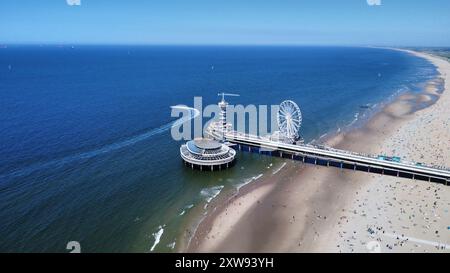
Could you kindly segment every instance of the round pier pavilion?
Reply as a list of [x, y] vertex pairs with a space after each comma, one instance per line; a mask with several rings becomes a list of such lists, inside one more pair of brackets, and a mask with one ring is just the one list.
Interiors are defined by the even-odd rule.
[[184, 163], [193, 169], [208, 170], [212, 171], [224, 169], [230, 167], [234, 162], [236, 151], [224, 144], [214, 140], [205, 138], [200, 138], [189, 141], [185, 144], [180, 147], [180, 153]]

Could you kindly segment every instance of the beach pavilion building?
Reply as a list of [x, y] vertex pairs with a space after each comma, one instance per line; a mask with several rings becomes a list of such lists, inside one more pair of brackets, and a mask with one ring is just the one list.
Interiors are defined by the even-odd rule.
[[219, 170], [227, 168], [231, 166], [234, 162], [236, 154], [235, 150], [222, 143], [215, 140], [210, 139], [206, 138], [199, 138], [189, 141], [180, 147], [180, 153], [183, 160], [185, 164], [193, 169], [208, 170]]

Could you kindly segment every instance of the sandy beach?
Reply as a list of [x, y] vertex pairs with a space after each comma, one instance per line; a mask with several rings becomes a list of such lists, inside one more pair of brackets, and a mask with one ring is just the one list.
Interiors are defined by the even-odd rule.
[[[287, 160], [285, 165], [274, 166], [260, 179], [242, 188], [238, 194], [224, 202], [220, 202], [199, 226], [186, 251], [191, 252], [397, 252], [450, 252], [450, 187], [434, 183], [311, 165]], [[427, 59], [438, 68], [440, 76], [428, 82], [421, 94], [405, 93], [376, 114], [361, 128], [336, 135], [325, 141], [328, 146], [364, 153], [402, 156], [403, 160], [450, 167], [450, 62], [424, 53], [408, 51], [408, 53]], [[439, 92], [437, 87], [444, 80], [444, 92]]]

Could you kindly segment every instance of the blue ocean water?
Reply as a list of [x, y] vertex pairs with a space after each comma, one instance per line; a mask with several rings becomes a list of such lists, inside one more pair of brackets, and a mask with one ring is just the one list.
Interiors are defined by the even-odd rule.
[[239, 154], [237, 166], [224, 172], [202, 173], [184, 167], [179, 156], [179, 144], [170, 137], [170, 106], [180, 104], [193, 105], [193, 96], [202, 96], [204, 104], [216, 103], [218, 91], [230, 91], [242, 95], [230, 99], [233, 104], [277, 104], [286, 99], [293, 99], [300, 107], [303, 114], [302, 136], [308, 142], [353, 123], [357, 117], [370, 110], [360, 106], [369, 104], [372, 108], [401, 92], [421, 90], [425, 81], [436, 76], [436, 68], [426, 61], [402, 52], [387, 49], [344, 47], [278, 47], [84, 46], [68, 47], [46, 46], [10, 46], [0, 50], [0, 252], [66, 252], [67, 241], [78, 241], [85, 252], [121, 252], [176, 251], [192, 233], [196, 222], [206, 211], [208, 203], [220, 192], [228, 192], [264, 173], [268, 166], [279, 166], [283, 160], [250, 154]]

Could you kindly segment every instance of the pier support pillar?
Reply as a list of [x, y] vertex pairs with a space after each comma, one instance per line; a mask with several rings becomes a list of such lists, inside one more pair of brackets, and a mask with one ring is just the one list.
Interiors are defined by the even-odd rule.
[[354, 166], [353, 170], [356, 170], [356, 164], [354, 164], [354, 165], [353, 168]]
[[340, 162], [340, 169], [343, 169], [343, 162]]
[[397, 171], [397, 177], [399, 177], [399, 171]]
[[202, 171], [202, 165], [200, 165], [200, 171]]
[[305, 163], [305, 156], [303, 156], [302, 159], [303, 163]]
[[211, 171], [213, 171], [213, 166], [211, 164]]
[[315, 158], [315, 165], [317, 165], [317, 158]]
[[292, 154], [291, 157], [292, 161], [294, 158], [294, 154]]

